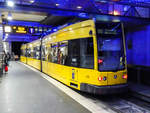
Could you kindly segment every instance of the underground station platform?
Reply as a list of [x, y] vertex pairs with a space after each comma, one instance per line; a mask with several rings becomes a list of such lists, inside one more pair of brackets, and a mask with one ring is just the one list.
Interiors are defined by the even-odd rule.
[[9, 72], [0, 77], [0, 95], [1, 93], [0, 100], [0, 113], [90, 113], [90, 111], [85, 108], [69, 96], [64, 93], [64, 92], [60, 90], [55, 86], [47, 80], [40, 75], [42, 74], [32, 70], [28, 67], [19, 62], [11, 62], [11, 63], [9, 67]]
[[0, 0], [0, 113], [150, 113], [150, 51], [150, 0], [48, 0]]
[[[3, 113], [113, 113], [122, 112], [122, 113], [131, 111], [137, 113], [149, 113], [148, 108], [144, 106], [144, 107], [140, 104], [148, 105], [145, 101], [141, 103], [140, 102], [137, 98], [138, 97], [133, 98], [129, 97], [132, 95], [130, 95], [126, 97], [118, 95], [111, 96], [111, 95], [107, 96], [93, 95], [83, 92], [79, 92], [70, 88], [56, 80], [32, 67], [25, 64], [19, 61], [11, 61], [8, 68], [9, 70], [0, 77], [0, 95], [1, 93], [0, 100], [0, 112]], [[141, 93], [141, 91], [134, 89], [134, 94], [139, 93]], [[136, 87], [133, 84], [132, 87]], [[148, 88], [144, 88], [147, 89], [148, 91]]]

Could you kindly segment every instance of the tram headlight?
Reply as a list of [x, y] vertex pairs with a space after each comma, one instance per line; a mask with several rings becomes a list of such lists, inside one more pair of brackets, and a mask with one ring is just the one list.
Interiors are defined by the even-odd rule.
[[103, 79], [103, 77], [99, 76], [98, 79], [100, 81], [104, 80]]
[[122, 77], [123, 79], [127, 79], [128, 77], [127, 73], [126, 75], [125, 73]]

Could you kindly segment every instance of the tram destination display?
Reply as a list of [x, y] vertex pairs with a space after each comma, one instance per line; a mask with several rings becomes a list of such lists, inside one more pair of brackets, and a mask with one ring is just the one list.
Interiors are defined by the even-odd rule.
[[26, 34], [27, 32], [27, 27], [21, 26], [14, 26], [13, 25], [12, 30], [13, 33], [17, 33]]
[[5, 25], [4, 28], [4, 32], [6, 33], [19, 34], [37, 34], [37, 35], [42, 33], [45, 32], [51, 28], [45, 27], [36, 27], [22, 26], [17, 26]]

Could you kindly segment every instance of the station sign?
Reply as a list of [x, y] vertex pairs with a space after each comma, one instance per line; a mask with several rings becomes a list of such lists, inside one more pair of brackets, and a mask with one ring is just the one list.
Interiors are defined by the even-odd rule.
[[28, 32], [27, 27], [21, 26], [12, 26], [12, 31], [13, 33], [17, 33], [26, 34]]
[[51, 28], [45, 27], [36, 27], [22, 26], [15, 26], [5, 25], [4, 28], [4, 32], [7, 33], [20, 34], [37, 34], [37, 35], [47, 31], [47, 30], [51, 30]]

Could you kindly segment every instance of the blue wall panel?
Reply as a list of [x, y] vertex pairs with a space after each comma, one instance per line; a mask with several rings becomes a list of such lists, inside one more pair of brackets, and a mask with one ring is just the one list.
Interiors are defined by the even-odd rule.
[[126, 35], [127, 51], [127, 63], [130, 64], [135, 65], [150, 66], [150, 25], [148, 26], [140, 27], [136, 28], [132, 28], [128, 29], [128, 31]]

